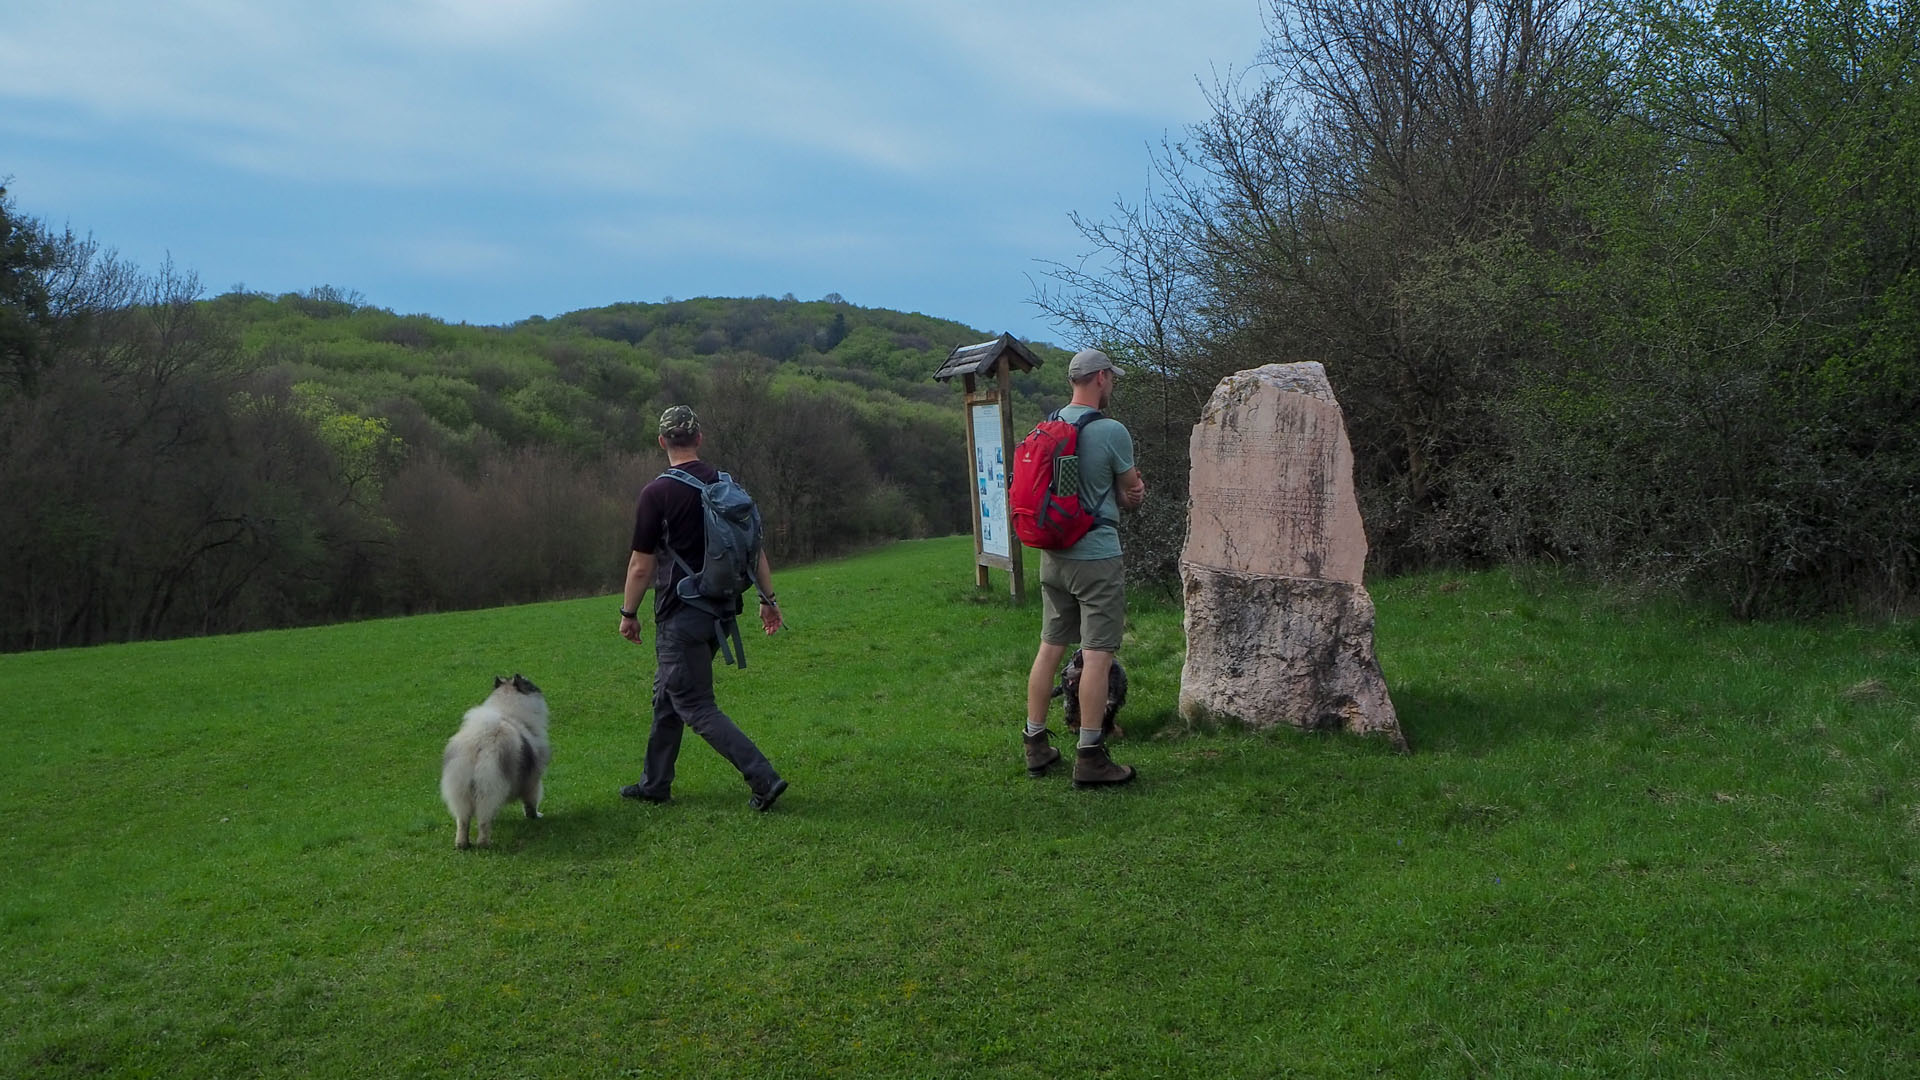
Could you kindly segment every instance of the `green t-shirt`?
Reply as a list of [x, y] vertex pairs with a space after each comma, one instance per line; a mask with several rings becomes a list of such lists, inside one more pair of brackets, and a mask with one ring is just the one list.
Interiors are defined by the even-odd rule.
[[[1059, 557], [1080, 560], [1094, 560], [1118, 557], [1122, 554], [1117, 524], [1120, 512], [1116, 489], [1117, 478], [1135, 467], [1131, 435], [1123, 424], [1109, 417], [1103, 417], [1082, 428], [1077, 444], [1081, 485], [1082, 506], [1110, 524], [1097, 525], [1072, 547], [1056, 553]], [[1069, 405], [1060, 410], [1060, 418], [1073, 423], [1092, 409], [1086, 405]]]

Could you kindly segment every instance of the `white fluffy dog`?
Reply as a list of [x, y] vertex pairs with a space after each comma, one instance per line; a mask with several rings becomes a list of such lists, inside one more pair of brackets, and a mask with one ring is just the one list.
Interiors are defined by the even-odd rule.
[[459, 731], [449, 740], [444, 754], [441, 793], [455, 821], [455, 847], [460, 850], [469, 847], [470, 826], [477, 822], [471, 842], [481, 846], [489, 844], [492, 819], [504, 804], [516, 798], [523, 801], [527, 818], [539, 818], [543, 774], [550, 760], [547, 705], [539, 688], [516, 672], [510, 679], [495, 677], [493, 693], [481, 704], [467, 711]]

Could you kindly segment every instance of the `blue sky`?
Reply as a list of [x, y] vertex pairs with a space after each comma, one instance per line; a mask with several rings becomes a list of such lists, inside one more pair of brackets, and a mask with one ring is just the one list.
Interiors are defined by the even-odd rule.
[[0, 16], [0, 169], [20, 210], [88, 234], [149, 269], [169, 255], [214, 294], [236, 285], [276, 293], [331, 283], [396, 311], [491, 325], [621, 301], [705, 295], [841, 295], [854, 304], [917, 311], [1071, 346], [1028, 302], [1045, 261], [1076, 262], [1087, 250], [1068, 213], [1102, 216], [1118, 197], [1137, 201], [1151, 177], [1149, 146], [1208, 115], [1201, 85], [1251, 64], [1261, 43], [1262, 0], [817, 2], [614, 3], [609, 0], [12, 0]]

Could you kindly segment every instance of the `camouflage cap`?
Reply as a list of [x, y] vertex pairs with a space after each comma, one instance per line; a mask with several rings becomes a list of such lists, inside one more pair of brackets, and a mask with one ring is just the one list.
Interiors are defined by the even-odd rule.
[[695, 435], [700, 433], [700, 424], [697, 416], [688, 405], [675, 405], [666, 409], [661, 415], [659, 421], [659, 431], [662, 436], [669, 437]]

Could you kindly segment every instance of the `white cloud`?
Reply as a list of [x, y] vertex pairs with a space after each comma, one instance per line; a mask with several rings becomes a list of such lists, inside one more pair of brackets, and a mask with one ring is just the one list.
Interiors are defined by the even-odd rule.
[[931, 39], [956, 50], [969, 67], [991, 76], [986, 80], [1035, 108], [1057, 112], [1090, 111], [1128, 114], [1175, 124], [1199, 118], [1200, 93], [1196, 78], [1211, 83], [1212, 71], [1245, 68], [1257, 52], [1264, 0], [1217, 0], [1207, 3], [1168, 3], [1163, 0], [1056, 0], [1042, 5], [1026, 0], [976, 0], [970, 3], [907, 3], [885, 8], [921, 21]]
[[537, 38], [592, 31], [582, 4], [562, 0], [378, 0], [361, 5], [358, 17], [407, 43], [418, 46], [436, 45], [495, 48], [518, 48]]

